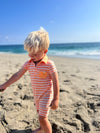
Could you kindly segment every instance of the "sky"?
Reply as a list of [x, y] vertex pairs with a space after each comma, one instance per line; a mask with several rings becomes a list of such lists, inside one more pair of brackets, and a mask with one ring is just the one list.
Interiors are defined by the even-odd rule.
[[42, 27], [49, 33], [50, 41], [52, 43], [62, 43], [83, 42], [100, 42], [100, 0], [0, 0], [0, 44], [22, 44], [27, 36], [30, 32], [38, 30]]

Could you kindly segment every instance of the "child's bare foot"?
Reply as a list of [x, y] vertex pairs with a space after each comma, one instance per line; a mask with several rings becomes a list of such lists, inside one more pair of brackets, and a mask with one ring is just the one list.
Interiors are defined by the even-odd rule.
[[33, 131], [31, 132], [34, 133], [42, 133], [44, 131], [40, 128], [36, 129]]

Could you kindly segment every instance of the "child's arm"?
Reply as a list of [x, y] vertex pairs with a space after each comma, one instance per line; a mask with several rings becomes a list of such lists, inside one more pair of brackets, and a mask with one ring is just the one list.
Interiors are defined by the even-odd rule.
[[9, 86], [21, 78], [27, 70], [23, 68], [22, 67], [19, 71], [12, 75], [12, 76], [9, 80], [4, 83], [5, 84], [0, 85], [0, 91], [2, 92], [3, 91]]
[[57, 110], [56, 109], [58, 108], [59, 100], [59, 83], [58, 76], [57, 72], [55, 72], [51, 74], [52, 79], [53, 83], [54, 96], [53, 100], [51, 104], [51, 109]]

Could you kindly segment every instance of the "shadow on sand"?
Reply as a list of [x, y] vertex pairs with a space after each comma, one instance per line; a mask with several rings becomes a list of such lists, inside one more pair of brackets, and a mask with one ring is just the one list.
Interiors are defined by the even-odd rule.
[[32, 130], [31, 129], [21, 130], [13, 129], [15, 130], [12, 130], [8, 133], [32, 133]]

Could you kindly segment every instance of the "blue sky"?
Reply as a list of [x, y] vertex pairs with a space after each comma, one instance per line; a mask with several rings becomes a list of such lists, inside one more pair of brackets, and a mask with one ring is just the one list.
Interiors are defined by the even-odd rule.
[[44, 27], [49, 33], [51, 43], [57, 43], [78, 42], [99, 42], [100, 40], [100, 0], [0, 0], [0, 44], [22, 44], [29, 33], [35, 30], [37, 30], [41, 27]]

